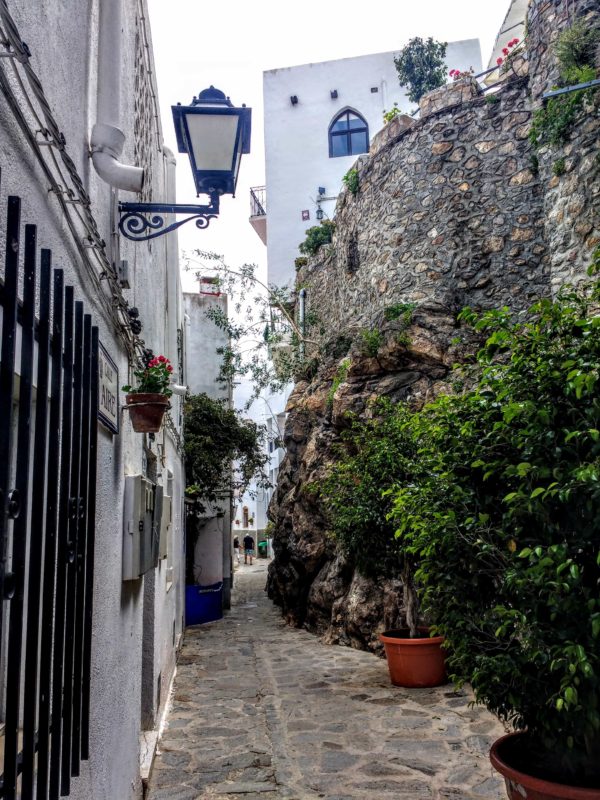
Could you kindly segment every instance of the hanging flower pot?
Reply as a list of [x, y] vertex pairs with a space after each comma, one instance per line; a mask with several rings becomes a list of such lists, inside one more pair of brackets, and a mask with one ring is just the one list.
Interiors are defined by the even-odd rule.
[[171, 375], [173, 369], [168, 359], [163, 355], [150, 357], [144, 368], [134, 372], [139, 384], [135, 387], [128, 385], [121, 387], [127, 392], [126, 401], [126, 407], [130, 414], [131, 421], [134, 431], [146, 433], [155, 433], [160, 430], [165, 412], [170, 407], [169, 398], [172, 393], [170, 386]]
[[132, 425], [135, 432], [156, 433], [160, 430], [165, 412], [170, 406], [168, 397], [162, 394], [156, 393], [138, 393], [127, 394], [126, 401]]

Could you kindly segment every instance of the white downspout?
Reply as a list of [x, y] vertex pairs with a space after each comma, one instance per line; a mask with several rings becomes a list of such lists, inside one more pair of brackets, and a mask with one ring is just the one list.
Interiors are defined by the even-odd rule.
[[99, 17], [97, 120], [93, 128], [90, 141], [93, 164], [100, 177], [111, 186], [131, 192], [140, 192], [143, 184], [144, 172], [142, 168], [123, 164], [119, 161], [125, 141], [125, 135], [119, 127], [120, 121], [120, 73], [122, 65], [121, 52], [122, 26], [122, 0], [100, 0]]

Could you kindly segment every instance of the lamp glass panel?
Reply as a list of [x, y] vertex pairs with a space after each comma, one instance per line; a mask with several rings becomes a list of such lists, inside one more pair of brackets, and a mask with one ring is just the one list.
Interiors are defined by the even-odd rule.
[[212, 114], [187, 114], [187, 123], [197, 171], [206, 171], [217, 170], [230, 171], [232, 168], [238, 123], [238, 115]]

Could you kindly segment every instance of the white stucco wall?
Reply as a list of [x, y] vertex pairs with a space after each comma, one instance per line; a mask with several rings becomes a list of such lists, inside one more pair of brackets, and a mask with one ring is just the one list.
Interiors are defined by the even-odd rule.
[[186, 381], [190, 391], [194, 394], [204, 393], [214, 399], [229, 399], [230, 393], [228, 385], [218, 381], [219, 374], [223, 356], [216, 352], [218, 348], [226, 347], [228, 343], [228, 335], [206, 316], [211, 307], [219, 310], [226, 316], [228, 309], [228, 298], [225, 294], [217, 295], [203, 294], [199, 293], [183, 293], [186, 318], [187, 337], [186, 358]]
[[[182, 632], [183, 599], [182, 560], [182, 501], [184, 482], [182, 461], [171, 434], [163, 429], [152, 441], [133, 431], [126, 414], [120, 414], [120, 435], [112, 435], [99, 425], [92, 659], [90, 760], [81, 764], [81, 776], [72, 780], [71, 797], [75, 800], [125, 800], [142, 797], [139, 764], [142, 692], [149, 692], [151, 716], [156, 720], [165, 701], [175, 665], [174, 631], [177, 640]], [[66, 138], [66, 148], [91, 199], [91, 208], [111, 262], [128, 259], [131, 289], [122, 291], [129, 304], [139, 309], [146, 346], [169, 357], [177, 366], [177, 328], [184, 329], [175, 233], [149, 244], [131, 243], [113, 234], [115, 192], [96, 175], [88, 155], [90, 130], [96, 120], [98, 0], [41, 0], [35, 3], [9, 2], [8, 6], [31, 53], [31, 64], [40, 78], [52, 110]], [[22, 197], [22, 221], [38, 224], [38, 246], [52, 248], [54, 266], [65, 269], [65, 284], [74, 286], [76, 300], [83, 300], [103, 344], [118, 366], [120, 385], [129, 381], [126, 351], [100, 301], [77, 252], [58, 205], [30, 148], [4, 104], [0, 121], [1, 213], [9, 193]], [[167, 583], [167, 561], [138, 581], [122, 582], [123, 491], [125, 475], [143, 473], [151, 460], [156, 459], [156, 479], [166, 487], [167, 471], [172, 473], [173, 530], [170, 579]], [[148, 16], [144, 0], [123, 0], [123, 55], [121, 69], [121, 124], [127, 136], [123, 162], [134, 163], [135, 46], [136, 22]], [[164, 150], [155, 126], [147, 153], [152, 166], [153, 200], [167, 200], [174, 188], [168, 179], [169, 154]], [[147, 671], [148, 686], [142, 686], [142, 652], [149, 639], [153, 643]], [[152, 582], [151, 604], [144, 613], [144, 585]], [[180, 399], [173, 398], [173, 420], [178, 424]], [[161, 675], [161, 698], [157, 698], [157, 676]], [[135, 200], [131, 194], [121, 193], [121, 200]]]
[[[393, 59], [397, 51], [271, 70], [264, 73], [265, 162], [267, 197], [267, 254], [269, 282], [279, 285], [292, 284], [295, 275], [294, 260], [299, 254], [298, 245], [304, 240], [306, 229], [319, 223], [315, 216], [318, 186], [326, 189], [325, 197], [335, 198], [321, 203], [326, 217], [333, 217], [335, 201], [342, 185], [342, 178], [355, 161], [357, 156], [329, 158], [329, 125], [344, 108], [358, 112], [368, 123], [370, 140], [383, 127], [383, 112], [391, 109], [396, 101], [404, 112], [411, 112], [417, 106], [409, 102], [400, 87]], [[449, 68], [481, 70], [481, 53], [478, 39], [448, 43], [446, 61]], [[310, 221], [302, 221], [302, 210], [309, 210]], [[290, 96], [298, 97], [297, 105], [291, 105]], [[337, 99], [331, 99], [330, 92], [337, 89]]]

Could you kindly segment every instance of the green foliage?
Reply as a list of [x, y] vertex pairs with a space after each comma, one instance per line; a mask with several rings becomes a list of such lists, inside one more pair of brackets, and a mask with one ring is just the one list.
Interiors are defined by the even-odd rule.
[[398, 303], [386, 307], [384, 310], [384, 317], [386, 321], [393, 321], [402, 318], [404, 324], [408, 325], [412, 322], [413, 313], [416, 307], [417, 303]]
[[[311, 314], [307, 312], [305, 329], [301, 331], [296, 322], [293, 298], [288, 288], [263, 284], [256, 276], [256, 264], [245, 263], [234, 270], [226, 264], [222, 256], [211, 252], [197, 250], [193, 252], [197, 258], [186, 257], [185, 270], [196, 269], [191, 265], [201, 265], [196, 275], [205, 276], [211, 271], [217, 272], [221, 292], [230, 297], [229, 314], [219, 304], [210, 305], [205, 315], [226, 335], [227, 343], [216, 350], [222, 359], [218, 381], [228, 386], [235, 380], [245, 378], [252, 384], [252, 392], [246, 404], [247, 409], [263, 392], [274, 393], [280, 391], [304, 370], [304, 357], [306, 345], [315, 344], [308, 337]], [[270, 356], [277, 352], [276, 364]]]
[[595, 50], [600, 38], [600, 31], [596, 28], [592, 28], [582, 19], [576, 19], [571, 26], [561, 32], [556, 45], [556, 53], [561, 73], [563, 75], [573, 69], [584, 67], [594, 62]]
[[500, 99], [497, 94], [491, 94], [489, 93], [484, 96], [484, 100], [486, 104], [492, 105], [496, 104], [500, 102]]
[[300, 256], [295, 259], [294, 264], [296, 270], [300, 269], [308, 264], [308, 258], [304, 256]]
[[539, 158], [537, 153], [533, 152], [530, 156], [530, 169], [533, 175], [536, 176], [539, 174]]
[[583, 104], [585, 97], [589, 94], [589, 90], [583, 89], [549, 99], [545, 107], [538, 109], [534, 114], [529, 134], [529, 141], [535, 149], [547, 144], [558, 146], [565, 144]]
[[393, 106], [388, 112], [384, 110], [383, 115], [384, 124], [391, 122], [395, 117], [400, 115], [403, 113], [399, 107], [396, 101]]
[[[475, 388], [458, 396], [441, 396], [418, 413], [400, 412], [398, 419], [408, 440], [401, 465], [405, 475], [394, 487], [392, 517], [396, 520], [398, 541], [418, 565], [416, 576], [422, 590], [422, 604], [449, 642], [448, 663], [456, 681], [471, 681], [477, 700], [519, 729], [527, 727], [533, 760], [542, 763], [556, 781], [597, 780], [600, 748], [600, 597], [600, 347], [599, 282], [583, 291], [566, 290], [555, 302], [540, 300], [525, 322], [514, 322], [506, 309], [478, 316], [467, 310], [461, 317], [488, 337], [478, 357], [479, 379]], [[406, 463], [405, 453], [417, 451], [412, 465]]]
[[[205, 394], [187, 396], [184, 408], [184, 448], [186, 475], [188, 484], [187, 495], [195, 498], [198, 505], [214, 502], [222, 492], [236, 488], [241, 494], [254, 477], [259, 485], [264, 487], [269, 485], [263, 470], [267, 459], [263, 447], [265, 431], [250, 420], [243, 420], [235, 410], [227, 407], [226, 401], [213, 400]], [[232, 464], [235, 460], [236, 468], [232, 475]]]
[[355, 195], [358, 193], [359, 187], [359, 177], [357, 169], [352, 168], [343, 176], [342, 180], [345, 185], [352, 194]]
[[376, 328], [372, 329], [365, 329], [360, 332], [360, 336], [361, 340], [360, 344], [362, 353], [369, 357], [376, 357], [383, 342], [383, 336], [380, 330]]
[[564, 158], [560, 158], [553, 162], [552, 171], [555, 176], [559, 176], [563, 175], [566, 171], [566, 163]]
[[300, 253], [311, 255], [315, 255], [319, 248], [325, 244], [331, 243], [335, 225], [331, 220], [323, 220], [320, 225], [314, 226], [306, 230], [306, 239], [299, 246]]
[[398, 57], [394, 58], [394, 62], [401, 86], [406, 88], [408, 97], [411, 102], [418, 102], [423, 95], [432, 90], [444, 85], [446, 78], [446, 68], [444, 60], [446, 53], [447, 43], [436, 42], [430, 36], [426, 41], [416, 36], [402, 49]]
[[327, 405], [330, 409], [333, 404], [334, 396], [340, 385], [345, 382], [351, 363], [351, 359], [347, 358], [340, 363], [327, 396]]

